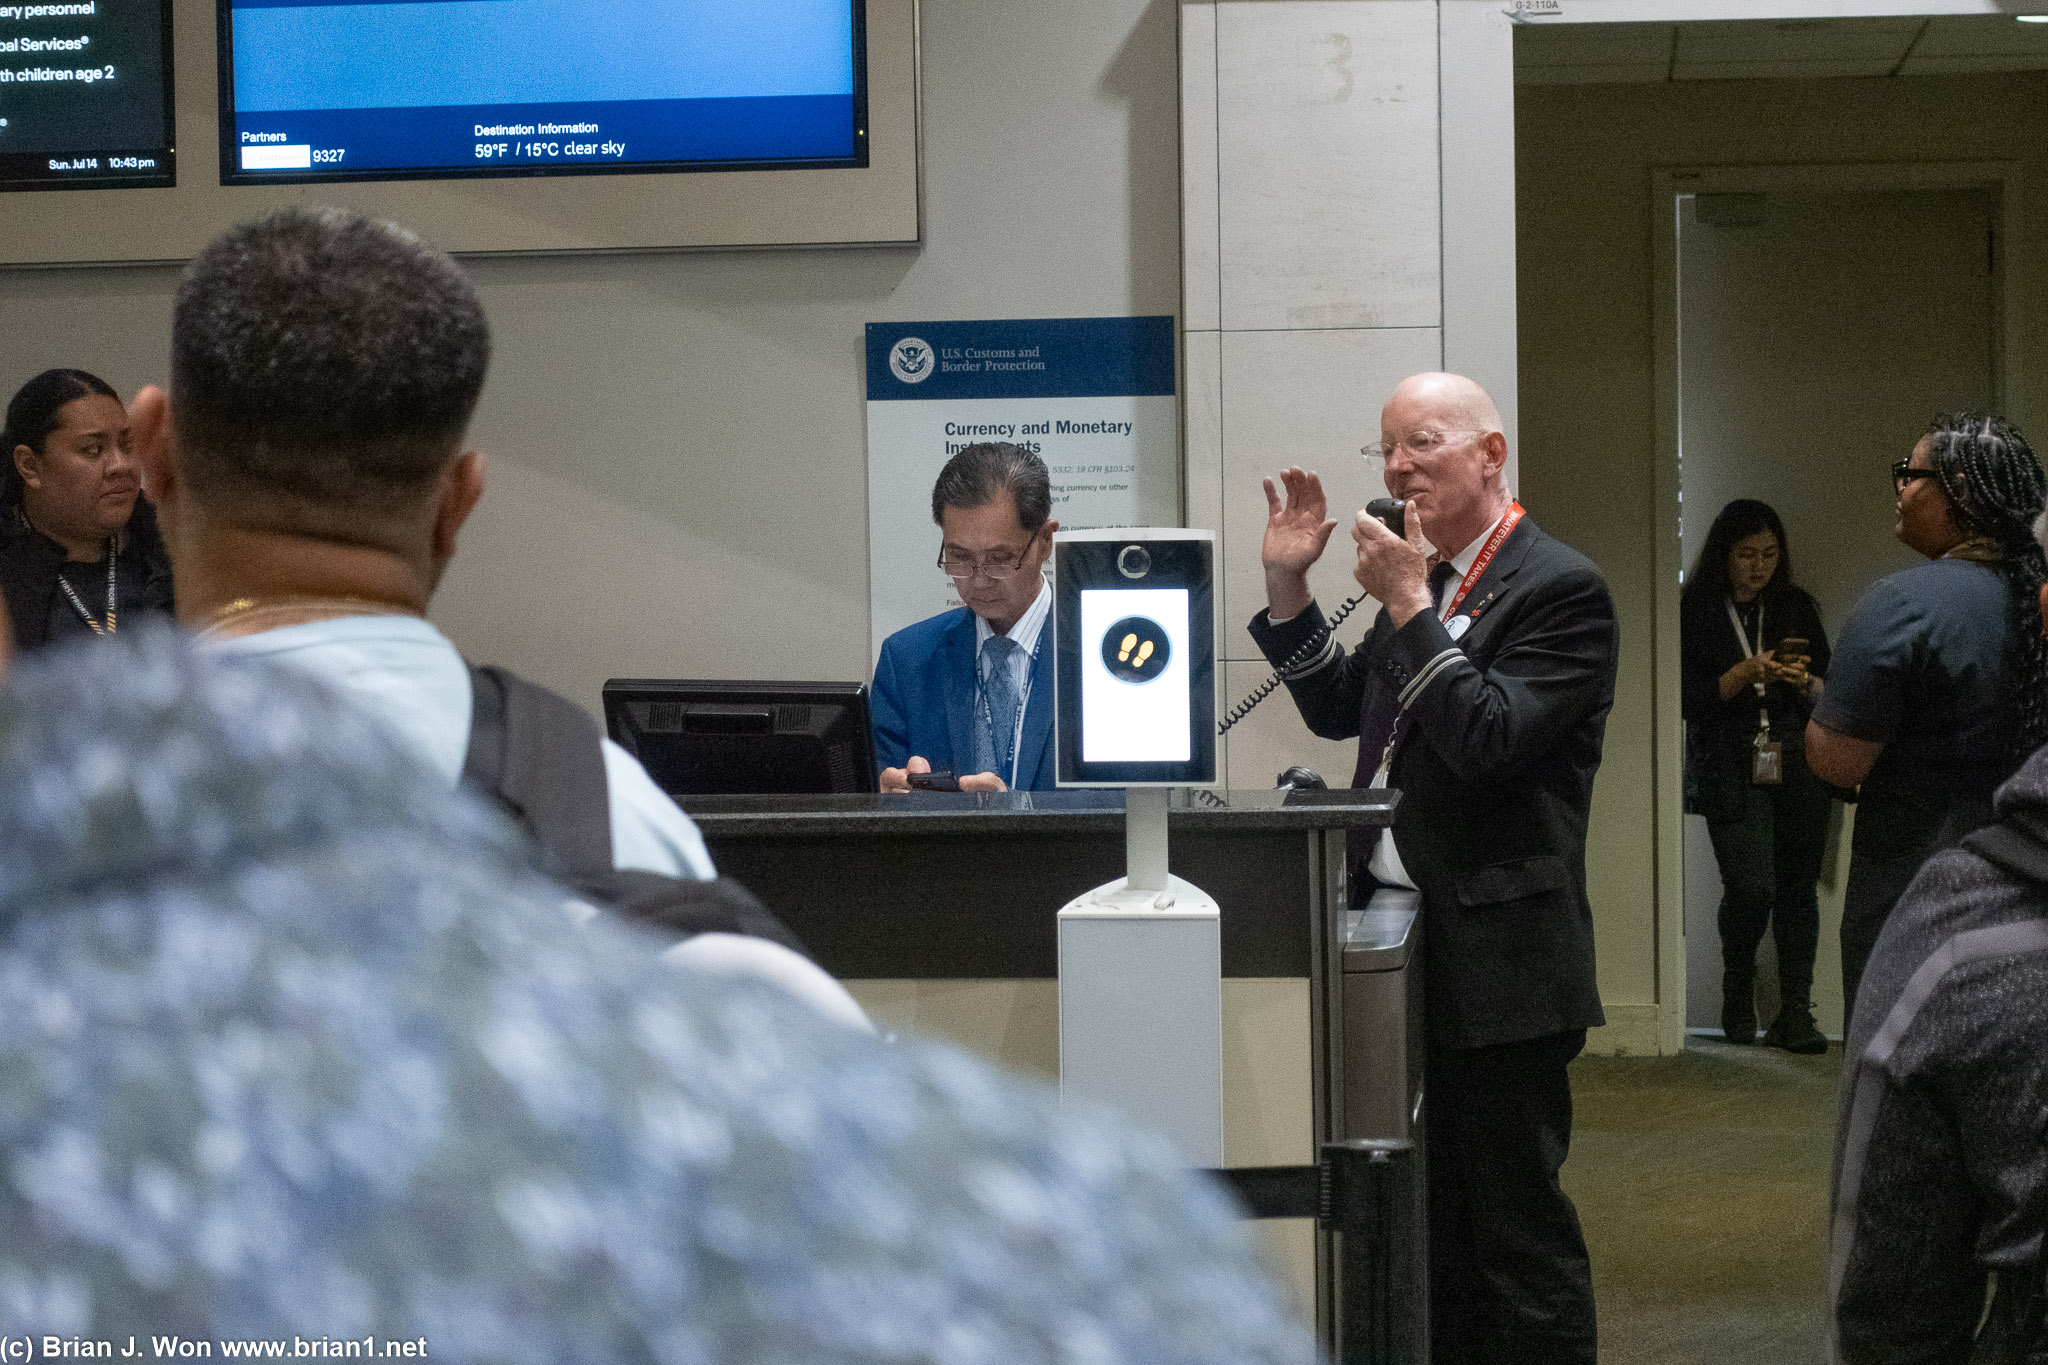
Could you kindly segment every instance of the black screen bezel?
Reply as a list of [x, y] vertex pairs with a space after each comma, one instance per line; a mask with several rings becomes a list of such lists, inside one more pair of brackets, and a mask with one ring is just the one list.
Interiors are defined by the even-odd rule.
[[[1174, 539], [1139, 536], [1128, 539], [1059, 540], [1054, 549], [1059, 611], [1055, 612], [1056, 781], [1063, 785], [1213, 785], [1216, 779], [1213, 541], [1205, 538]], [[1190, 759], [1185, 762], [1086, 762], [1081, 759], [1080, 595], [1085, 589], [1181, 588], [1189, 592]], [[1135, 580], [1117, 568], [1120, 554], [1131, 545], [1142, 545], [1150, 558], [1149, 572]]]
[[566, 176], [676, 174], [743, 171], [866, 168], [869, 164], [868, 66], [866, 0], [849, 0], [852, 9], [855, 152], [851, 158], [720, 161], [645, 162], [627, 164], [505, 165], [379, 170], [359, 172], [248, 172], [240, 169], [237, 152], [233, 74], [233, 0], [216, 0], [220, 182], [224, 186], [555, 178]]
[[[175, 89], [176, 62], [174, 45], [173, 0], [160, 0], [160, 60], [162, 75], [164, 144], [159, 147], [114, 149], [101, 155], [150, 155], [160, 158], [159, 168], [148, 172], [60, 177], [46, 171], [45, 178], [13, 178], [0, 168], [0, 193], [118, 189], [154, 189], [175, 188], [177, 164], [176, 146]], [[23, 154], [33, 159], [48, 160], [48, 154]], [[69, 155], [84, 155], [84, 148]]]
[[[650, 778], [673, 800], [691, 796], [745, 794], [699, 791], [662, 781], [663, 766], [643, 755], [643, 741], [648, 735], [635, 722], [633, 707], [652, 703], [809, 705], [837, 708], [841, 713], [833, 729], [851, 732], [839, 741], [820, 736], [820, 749], [827, 749], [835, 742], [852, 744], [854, 756], [853, 785], [844, 793], [828, 785], [825, 794], [870, 794], [877, 789], [879, 771], [873, 744], [872, 713], [868, 685], [863, 682], [817, 682], [764, 680], [615, 678], [607, 680], [601, 692], [607, 735], [647, 768]], [[785, 794], [818, 794], [810, 789], [774, 789]]]

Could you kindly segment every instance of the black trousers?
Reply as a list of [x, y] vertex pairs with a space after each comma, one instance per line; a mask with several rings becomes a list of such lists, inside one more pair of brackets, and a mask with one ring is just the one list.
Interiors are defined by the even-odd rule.
[[1594, 1365], [1596, 1330], [1589, 1261], [1576, 1211], [1557, 1179], [1569, 1147], [1573, 1111], [1566, 1065], [1584, 1048], [1584, 1029], [1490, 1047], [1430, 1052], [1424, 1083], [1424, 1127], [1428, 1172], [1432, 1363], [1442, 1365]]
[[1786, 751], [1782, 785], [1748, 785], [1727, 820], [1709, 820], [1708, 827], [1724, 888], [1718, 919], [1726, 979], [1732, 985], [1753, 984], [1757, 952], [1767, 927], [1775, 938], [1781, 999], [1808, 1005], [1818, 936], [1817, 879], [1823, 862], [1831, 797], [1796, 751]]
[[1995, 819], [1989, 794], [1976, 796], [1914, 800], [1866, 797], [1858, 804], [1840, 932], [1844, 997], [1844, 1035], [1847, 1039], [1862, 973], [1891, 910], [1913, 881], [1926, 859], [1954, 845], [1970, 833]]

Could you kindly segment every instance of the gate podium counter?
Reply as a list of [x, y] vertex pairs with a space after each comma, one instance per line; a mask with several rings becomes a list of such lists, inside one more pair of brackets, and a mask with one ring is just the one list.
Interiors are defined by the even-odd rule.
[[[680, 803], [700, 828], [720, 872], [741, 882], [787, 923], [822, 967], [839, 979], [1052, 979], [1056, 974], [1056, 912], [1071, 898], [1125, 873], [1123, 794], [1119, 789], [1052, 792], [683, 797]], [[1226, 978], [1305, 978], [1335, 944], [1344, 902], [1345, 851], [1350, 828], [1388, 825], [1398, 796], [1393, 792], [1176, 791], [1169, 815], [1171, 871], [1209, 892], [1222, 908], [1223, 971]]]
[[[1065, 790], [1033, 793], [683, 797], [721, 873], [748, 887], [793, 930], [820, 965], [845, 983], [886, 1032], [900, 1027], [947, 1038], [1009, 1065], [1057, 1075], [1057, 915], [1062, 904], [1126, 871], [1122, 790]], [[1225, 1165], [1254, 1166], [1313, 1162], [1317, 1143], [1342, 1136], [1343, 997], [1349, 832], [1389, 825], [1399, 794], [1384, 791], [1176, 790], [1170, 807], [1170, 869], [1219, 903], [1223, 981]], [[1316, 1299], [1316, 1256], [1309, 1223], [1256, 1224], [1306, 1314]]]

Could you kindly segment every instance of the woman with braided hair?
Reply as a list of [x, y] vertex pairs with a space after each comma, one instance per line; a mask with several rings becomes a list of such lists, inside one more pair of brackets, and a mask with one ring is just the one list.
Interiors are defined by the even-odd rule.
[[1839, 788], [1860, 788], [1841, 930], [1846, 1028], [1866, 959], [1888, 914], [1925, 859], [1991, 819], [1991, 794], [2048, 736], [2048, 656], [2040, 630], [2039, 597], [2048, 569], [2031, 532], [2048, 490], [2042, 469], [2024, 436], [2005, 419], [1975, 412], [1939, 416], [1907, 457], [1892, 466], [1899, 540], [1932, 561], [1880, 580], [1859, 600], [1837, 644], [1826, 691], [1808, 727], [1806, 756], [1813, 773]]

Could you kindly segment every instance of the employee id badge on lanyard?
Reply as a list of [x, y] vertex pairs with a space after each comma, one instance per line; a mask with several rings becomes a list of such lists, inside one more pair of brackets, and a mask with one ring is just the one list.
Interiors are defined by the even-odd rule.
[[1760, 711], [1759, 729], [1754, 741], [1752, 761], [1752, 784], [1757, 785], [1780, 785], [1783, 780], [1783, 744], [1770, 739], [1768, 713]]
[[[1771, 739], [1768, 709], [1764, 704], [1766, 693], [1765, 683], [1760, 681], [1754, 684], [1759, 704], [1759, 722], [1753, 745], [1752, 764], [1752, 785], [1778, 785], [1783, 783], [1783, 744]], [[1758, 606], [1757, 637], [1753, 645], [1749, 639], [1733, 602], [1724, 603], [1745, 658], [1750, 658], [1761, 652], [1764, 636], [1762, 605]]]

